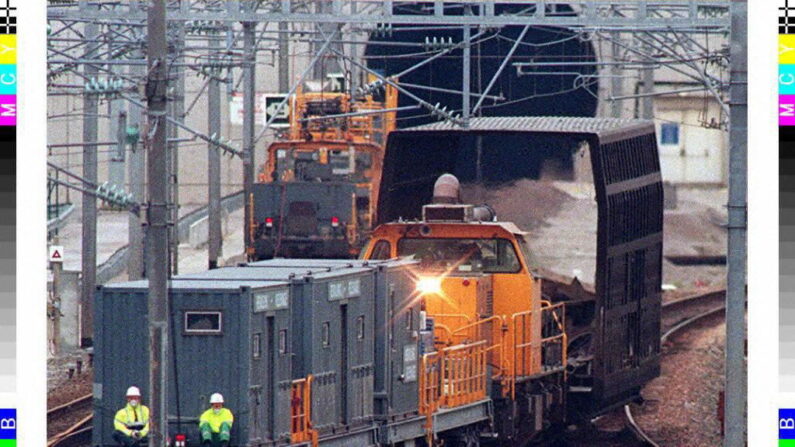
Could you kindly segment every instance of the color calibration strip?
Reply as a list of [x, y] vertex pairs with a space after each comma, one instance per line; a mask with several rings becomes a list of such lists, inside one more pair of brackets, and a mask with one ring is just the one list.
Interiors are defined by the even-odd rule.
[[[786, 393], [795, 392], [795, 1], [780, 0], [778, 19], [778, 47], [779, 131], [779, 278], [779, 363], [780, 391]], [[779, 447], [795, 447], [795, 409], [779, 408]]]
[[[16, 392], [16, 272], [16, 162], [17, 56], [17, 17], [16, 0], [0, 0], [0, 393], [13, 396]], [[16, 447], [17, 420], [16, 408], [0, 408], [0, 447]]]
[[780, 352], [779, 356], [780, 392], [795, 392], [795, 0], [782, 0], [783, 6], [779, 7], [778, 23], [779, 105], [779, 224], [780, 228], [779, 241], [779, 271], [780, 279], [779, 328]]
[[795, 0], [791, 8], [789, 0], [784, 0], [779, 9], [778, 21], [779, 107], [779, 222], [780, 229], [779, 240], [779, 274], [780, 278], [779, 327], [780, 352], [779, 357], [780, 392], [795, 392]]

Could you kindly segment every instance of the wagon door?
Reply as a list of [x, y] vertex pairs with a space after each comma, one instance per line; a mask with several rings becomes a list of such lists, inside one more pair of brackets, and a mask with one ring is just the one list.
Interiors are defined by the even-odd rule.
[[594, 393], [596, 398], [605, 401], [618, 400], [634, 391], [647, 381], [659, 374], [659, 339], [662, 251], [663, 191], [654, 129], [650, 124], [645, 132], [636, 130], [632, 135], [615, 133], [590, 140], [595, 189], [599, 213], [598, 222], [596, 284], [599, 317], [597, 325], [598, 344], [594, 369]]

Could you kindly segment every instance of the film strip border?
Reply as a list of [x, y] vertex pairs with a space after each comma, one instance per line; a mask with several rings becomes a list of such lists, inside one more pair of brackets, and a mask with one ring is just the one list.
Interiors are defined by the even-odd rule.
[[779, 34], [795, 34], [795, 0], [783, 0], [783, 5], [779, 7], [778, 23]]
[[16, 447], [17, 431], [17, 413], [15, 409], [0, 409], [0, 447]]
[[779, 0], [778, 29], [778, 55], [779, 73], [778, 77], [779, 91], [779, 127], [786, 127], [795, 126], [795, 0]]
[[[17, 8], [16, 3], [20, 0], [0, 0], [0, 251], [0, 263], [3, 267], [0, 273], [7, 278], [0, 285], [0, 325], [3, 329], [0, 338], [0, 392], [14, 396], [12, 402], [16, 402], [16, 369], [17, 364], [16, 347], [16, 236], [16, 140], [17, 108]], [[17, 413], [15, 408], [0, 408], [0, 447], [17, 447]]]
[[17, 72], [16, 68], [17, 54], [17, 15], [16, 0], [0, 0], [0, 126], [16, 126], [16, 113], [17, 103], [16, 99], [17, 87]]

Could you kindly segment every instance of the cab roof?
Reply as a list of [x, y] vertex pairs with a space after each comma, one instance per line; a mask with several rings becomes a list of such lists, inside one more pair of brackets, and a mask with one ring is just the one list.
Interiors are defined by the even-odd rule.
[[482, 227], [495, 226], [500, 228], [509, 233], [520, 236], [524, 236], [528, 234], [528, 232], [522, 230], [512, 222], [488, 221], [470, 221], [466, 222], [456, 221], [434, 221], [430, 222], [422, 221], [397, 221], [384, 224], [381, 226], [397, 226], [420, 225], [426, 225], [435, 226], [439, 225], [450, 226], [475, 226]]

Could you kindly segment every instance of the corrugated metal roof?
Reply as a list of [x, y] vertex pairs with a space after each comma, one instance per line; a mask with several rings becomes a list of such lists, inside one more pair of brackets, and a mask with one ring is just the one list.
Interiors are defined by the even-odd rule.
[[371, 268], [383, 266], [388, 267], [395, 267], [407, 264], [413, 264], [417, 261], [402, 259], [378, 260], [344, 259], [286, 259], [279, 258], [275, 259], [252, 262], [245, 265], [247, 267], [277, 269], [291, 269], [302, 268], [306, 271], [330, 272], [341, 269], [362, 268]]
[[[170, 282], [171, 289], [186, 290], [236, 290], [242, 287], [248, 287], [254, 289], [259, 288], [283, 286], [287, 286], [288, 282], [282, 281], [250, 280], [224, 281], [220, 279], [213, 281], [203, 281], [196, 278], [186, 278], [178, 277]], [[148, 288], [148, 280], [108, 284], [101, 287], [104, 289], [144, 289]]]
[[[626, 129], [629, 127], [653, 125], [651, 121], [628, 119], [608, 118], [572, 117], [550, 116], [509, 116], [505, 117], [478, 117], [470, 118], [469, 131], [506, 131], [539, 132], [592, 133], [599, 133]], [[396, 132], [429, 131], [466, 131], [467, 129], [446, 121], [439, 122], [403, 129]]]
[[248, 267], [290, 268], [299, 267], [309, 269], [322, 269], [335, 268], [358, 267], [376, 264], [380, 261], [351, 259], [291, 259], [278, 258], [274, 259], [252, 262], [245, 265]]
[[309, 276], [316, 278], [324, 278], [362, 272], [371, 271], [374, 266], [362, 267], [346, 265], [339, 268], [327, 267], [314, 267], [296, 266], [292, 268], [259, 266], [255, 268], [249, 267], [227, 267], [194, 274], [184, 275], [174, 279], [177, 281], [188, 280], [244, 281], [281, 281]]
[[[333, 260], [301, 259], [273, 259], [263, 261], [253, 262], [244, 267], [227, 267], [195, 273], [185, 274], [172, 278], [171, 285], [172, 289], [219, 289], [228, 290], [242, 287], [257, 288], [287, 285], [291, 275], [297, 277], [310, 275], [319, 279], [323, 279], [355, 273], [361, 273], [381, 265], [388, 266], [394, 266], [413, 263], [416, 261], [398, 260], [365, 260], [347, 259]], [[133, 281], [109, 284], [103, 286], [104, 288], [123, 289], [139, 289], [148, 288], [148, 280]]]
[[197, 273], [182, 275], [176, 278], [176, 280], [206, 280], [211, 279], [229, 281], [245, 280], [262, 281], [284, 281], [290, 279], [291, 276], [298, 276], [311, 275], [327, 271], [327, 268], [308, 268], [304, 267], [286, 268], [273, 268], [263, 267], [259, 268], [237, 267], [226, 267]]

